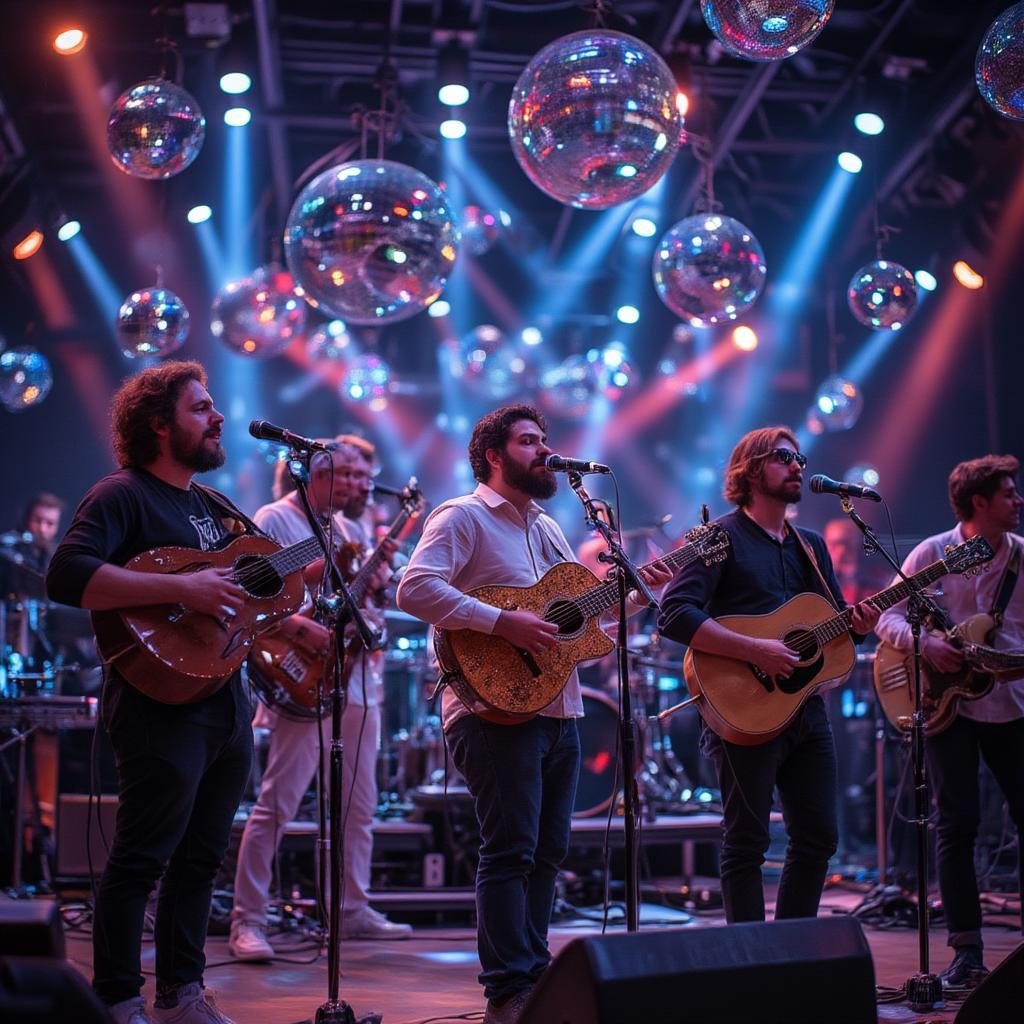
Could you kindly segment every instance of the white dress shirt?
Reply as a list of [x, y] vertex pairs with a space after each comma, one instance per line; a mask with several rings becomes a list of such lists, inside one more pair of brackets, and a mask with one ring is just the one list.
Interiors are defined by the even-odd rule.
[[[396, 602], [402, 610], [435, 626], [447, 629], [471, 629], [491, 635], [501, 610], [469, 596], [466, 592], [482, 586], [533, 586], [554, 564], [576, 560], [560, 526], [533, 501], [528, 504], [524, 518], [514, 506], [483, 482], [470, 494], [446, 501], [430, 514], [396, 593]], [[583, 707], [578, 676], [575, 669], [560, 695], [539, 713], [554, 718], [583, 717]], [[443, 692], [442, 719], [445, 729], [470, 712], [449, 687]]]
[[[958, 624], [978, 613], [988, 613], [995, 602], [1013, 544], [1021, 545], [1021, 539], [1006, 533], [996, 550], [994, 557], [981, 572], [968, 575], [949, 574], [943, 577], [930, 589], [938, 604], [946, 610], [953, 624]], [[1024, 677], [1010, 681], [996, 682], [989, 694], [977, 700], [959, 702], [959, 713], [966, 718], [987, 722], [1004, 722], [1024, 717]], [[994, 634], [992, 646], [1002, 650], [1024, 650], [1024, 578], [1018, 580], [1005, 611], [1002, 625]], [[953, 530], [925, 539], [906, 558], [902, 568], [908, 576], [943, 557], [946, 545], [957, 545], [967, 540], [959, 523]], [[875, 630], [880, 638], [900, 650], [909, 651], [913, 648], [912, 632], [906, 618], [906, 601], [883, 612]]]

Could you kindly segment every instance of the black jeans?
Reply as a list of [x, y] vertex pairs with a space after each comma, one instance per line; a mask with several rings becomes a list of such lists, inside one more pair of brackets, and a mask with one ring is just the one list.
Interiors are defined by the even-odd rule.
[[[974, 849], [980, 818], [980, 805], [978, 775], [980, 754], [992, 772], [1007, 801], [1011, 817], [1017, 829], [1018, 854], [1024, 853], [1021, 837], [1024, 833], [1024, 718], [1002, 723], [979, 722], [958, 715], [948, 729], [926, 740], [925, 747], [930, 786], [938, 808], [937, 859], [939, 885], [947, 922], [948, 944], [955, 948], [966, 945], [982, 945], [982, 922], [974, 857]], [[1020, 891], [1024, 892], [1024, 863], [1020, 863]]]
[[144, 984], [140, 968], [142, 932], [147, 899], [161, 876], [155, 924], [157, 995], [162, 995], [188, 983], [201, 981], [205, 962], [204, 949], [213, 882], [227, 848], [232, 822], [248, 777], [253, 753], [249, 705], [237, 677], [229, 686], [201, 704], [174, 706], [157, 703], [117, 679], [109, 680], [104, 689], [104, 719], [116, 757], [120, 797], [110, 854], [98, 887], [93, 930], [95, 992], [108, 1006], [137, 995]]
[[447, 736], [454, 763], [464, 777], [473, 799], [482, 839], [476, 881], [479, 954], [482, 968], [479, 978], [488, 999], [501, 1002], [532, 985], [551, 961], [547, 938], [558, 869], [567, 853], [580, 757], [579, 737], [575, 720], [538, 717], [520, 725], [498, 725], [469, 714], [454, 723]]
[[702, 750], [715, 764], [723, 800], [724, 818], [720, 871], [724, 905], [728, 922], [765, 920], [765, 910], [761, 870], [770, 841], [769, 827], [774, 788], [778, 789], [789, 840], [776, 903], [776, 919], [816, 916], [829, 860], [837, 848], [837, 772], [833, 736], [822, 699], [816, 695], [808, 700], [789, 727], [773, 740], [754, 746], [742, 746], [723, 740], [705, 725], [702, 737]]

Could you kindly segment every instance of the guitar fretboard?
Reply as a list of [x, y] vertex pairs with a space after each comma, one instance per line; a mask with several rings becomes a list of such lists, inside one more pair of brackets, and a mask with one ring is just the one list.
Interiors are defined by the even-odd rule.
[[393, 522], [384, 538], [380, 541], [370, 557], [359, 570], [349, 586], [350, 592], [356, 604], [361, 604], [369, 587], [371, 579], [385, 559], [384, 547], [387, 541], [394, 540], [401, 531], [412, 514], [412, 509], [404, 505], [401, 511]]
[[276, 573], [283, 578], [304, 567], [317, 559], [323, 552], [316, 537], [312, 536], [306, 539], [273, 554], [267, 560]]

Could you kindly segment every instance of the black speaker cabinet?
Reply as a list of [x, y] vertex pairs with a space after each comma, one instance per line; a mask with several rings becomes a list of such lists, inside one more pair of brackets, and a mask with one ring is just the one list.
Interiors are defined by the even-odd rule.
[[0, 896], [0, 955], [13, 954], [20, 956], [64, 958], [65, 950], [64, 937], [58, 905], [54, 900], [15, 900]]
[[86, 979], [67, 963], [59, 960], [22, 956], [0, 957], [0, 1020], [21, 1024], [54, 1024], [58, 1022], [73, 1022], [77, 1024], [114, 1024], [112, 1016], [92, 991]]
[[1024, 943], [1022, 943], [970, 993], [957, 1014], [954, 1024], [1019, 1024], [1024, 1011]]
[[848, 917], [822, 918], [574, 939], [563, 949], [538, 984], [520, 1020], [523, 1024], [716, 1024], [876, 1024], [875, 979], [870, 951], [858, 921]]

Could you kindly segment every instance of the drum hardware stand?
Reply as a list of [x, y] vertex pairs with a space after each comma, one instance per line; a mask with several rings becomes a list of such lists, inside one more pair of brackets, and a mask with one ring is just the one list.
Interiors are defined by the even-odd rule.
[[569, 485], [583, 504], [586, 524], [601, 534], [609, 550], [601, 558], [617, 567], [616, 579], [619, 593], [619, 625], [616, 646], [620, 684], [620, 766], [623, 785], [625, 900], [627, 932], [636, 932], [639, 927], [639, 854], [638, 841], [639, 795], [636, 774], [636, 724], [633, 720], [629, 680], [626, 603], [628, 589], [636, 589], [651, 605], [658, 606], [657, 601], [618, 541], [612, 528], [599, 517], [594, 501], [583, 486], [582, 474], [571, 471], [568, 475]]
[[9, 726], [15, 734], [0, 745], [0, 753], [17, 743], [17, 763], [15, 779], [15, 799], [14, 803], [11, 882], [6, 894], [13, 898], [25, 898], [33, 895], [22, 879], [22, 868], [25, 820], [26, 747], [28, 738], [40, 727], [37, 723], [26, 728], [15, 725]]
[[[343, 881], [343, 837], [342, 822], [344, 745], [342, 738], [342, 716], [348, 695], [343, 688], [345, 651], [344, 634], [346, 625], [352, 621], [367, 651], [376, 649], [378, 639], [356, 605], [342, 574], [331, 556], [331, 545], [324, 528], [311, 505], [306, 484], [309, 477], [309, 464], [313, 452], [293, 447], [288, 452], [288, 469], [311, 529], [319, 542], [334, 591], [334, 597], [328, 601], [318, 598], [318, 606], [329, 610], [334, 637], [332, 686], [330, 695], [331, 729], [329, 768], [329, 830], [325, 815], [324, 801], [320, 799], [318, 851], [320, 855], [320, 877], [323, 882], [325, 857], [329, 857], [328, 929], [327, 942], [328, 972], [328, 998], [316, 1009], [315, 1024], [358, 1024], [353, 1009], [340, 996], [341, 893]], [[380, 1016], [369, 1014], [357, 1019], [365, 1024], [379, 1024]]]

